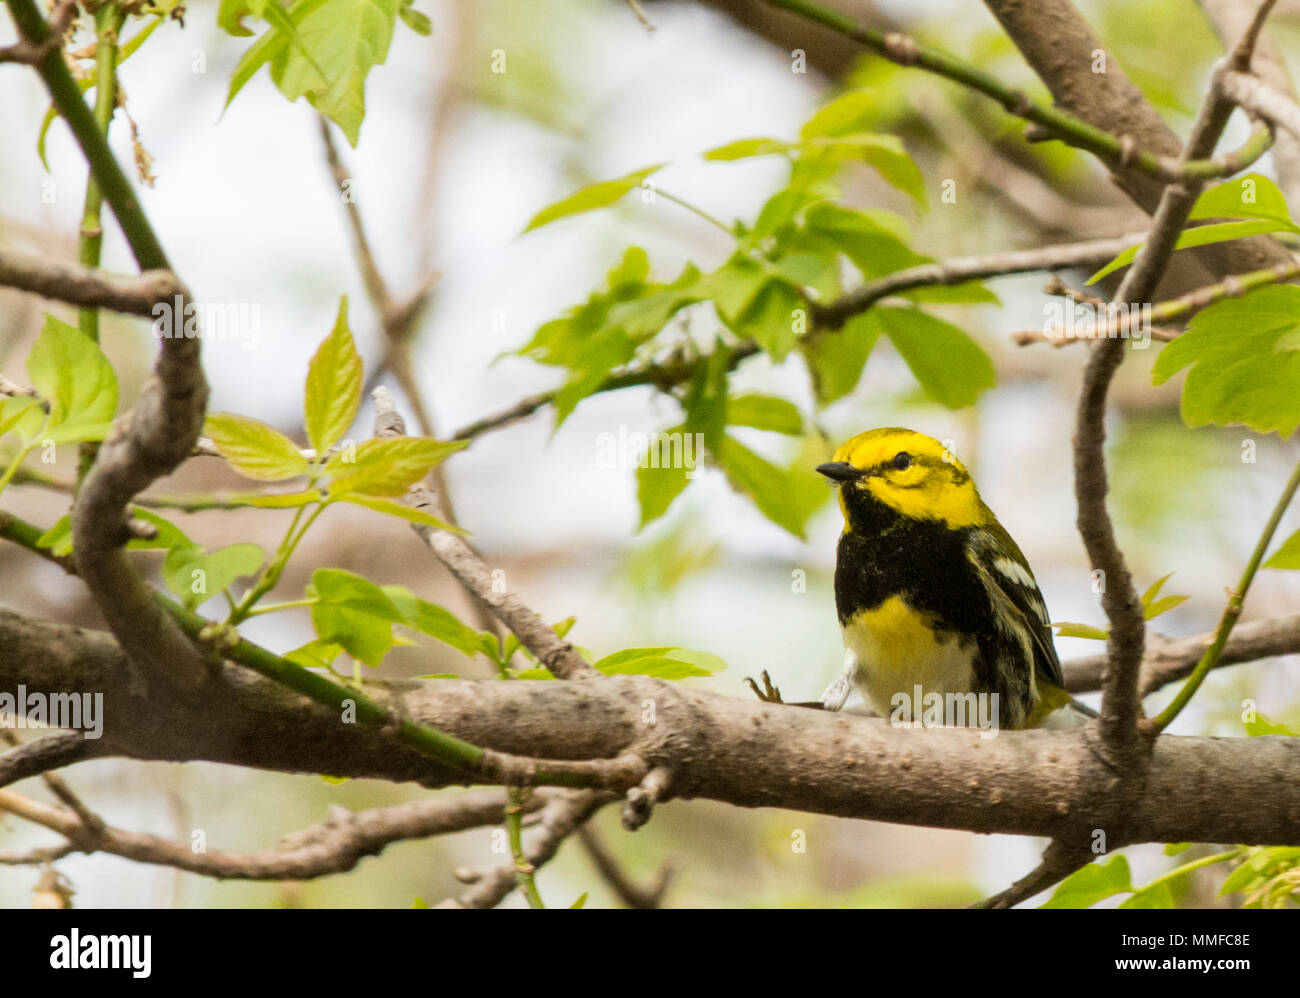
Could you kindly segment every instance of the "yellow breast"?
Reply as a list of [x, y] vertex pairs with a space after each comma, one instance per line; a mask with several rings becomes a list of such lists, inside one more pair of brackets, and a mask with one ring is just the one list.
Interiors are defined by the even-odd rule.
[[[906, 604], [902, 597], [893, 596], [874, 609], [857, 612], [843, 628], [844, 643], [857, 661], [857, 685], [874, 710], [886, 719], [897, 712], [896, 693], [905, 695], [909, 704], [913, 701], [916, 686], [920, 685], [923, 693], [966, 693], [973, 689], [973, 662], [977, 649], [974, 641], [937, 633], [927, 625], [926, 618]], [[910, 719], [910, 712], [904, 712], [904, 719]]]

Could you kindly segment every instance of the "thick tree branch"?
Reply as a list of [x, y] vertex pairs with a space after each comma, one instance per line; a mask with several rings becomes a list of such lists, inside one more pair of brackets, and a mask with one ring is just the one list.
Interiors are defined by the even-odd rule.
[[[877, 719], [803, 711], [642, 677], [613, 676], [591, 683], [432, 681], [377, 684], [373, 692], [406, 717], [502, 753], [549, 759], [613, 760], [631, 754], [672, 771], [672, 796], [923, 825], [1060, 838], [1068, 844], [1089, 840], [1093, 829], [1103, 827], [1111, 847], [1137, 841], [1216, 841], [1300, 844], [1300, 788], [1291, 777], [1300, 765], [1300, 740], [1278, 737], [1222, 739], [1162, 735], [1152, 747], [1146, 778], [1115, 816], [1113, 779], [1091, 744], [1092, 730], [1002, 732], [988, 739], [973, 729], [896, 729]], [[94, 690], [103, 692], [104, 737], [97, 741], [59, 735], [62, 751], [20, 768], [0, 761], [0, 772], [18, 778], [94, 755], [173, 761], [203, 760], [288, 772], [316, 772], [445, 786], [461, 783], [465, 776], [393, 740], [383, 729], [339, 723], [338, 715], [244, 669], [228, 665], [202, 710], [162, 689], [143, 696], [132, 679], [133, 667], [109, 635], [34, 621], [0, 610], [0, 689]]]

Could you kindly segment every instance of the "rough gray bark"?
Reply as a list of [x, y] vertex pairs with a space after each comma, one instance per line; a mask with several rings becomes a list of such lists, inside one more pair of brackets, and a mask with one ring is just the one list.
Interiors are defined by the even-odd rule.
[[[986, 739], [973, 729], [895, 729], [879, 719], [823, 713], [711, 693], [643, 677], [609, 677], [597, 682], [482, 683], [450, 680], [389, 684], [388, 694], [406, 715], [483, 746], [545, 758], [613, 758], [631, 749], [672, 773], [670, 796], [713, 799], [745, 807], [771, 806], [833, 815], [990, 832], [1049, 836], [1081, 844], [1101, 827], [1111, 847], [1141, 841], [1300, 842], [1300, 740], [1285, 738], [1222, 739], [1163, 736], [1155, 742], [1145, 784], [1122, 811], [1111, 800], [1115, 779], [1095, 751], [1096, 730], [1007, 732]], [[142, 696], [134, 687], [132, 665], [109, 635], [0, 612], [0, 688], [104, 692], [105, 738], [86, 742], [91, 755], [174, 761], [206, 760], [273, 770], [418, 781], [430, 787], [458, 782], [454, 774], [392, 741], [380, 730], [339, 723], [337, 715], [240, 668], [229, 665], [199, 710], [164, 689]]]

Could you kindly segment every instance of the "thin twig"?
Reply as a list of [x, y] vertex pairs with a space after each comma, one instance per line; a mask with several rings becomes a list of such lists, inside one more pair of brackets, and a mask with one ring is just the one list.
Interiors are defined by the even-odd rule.
[[1221, 282], [1199, 288], [1177, 298], [1158, 303], [1147, 309], [1136, 310], [1085, 295], [1056, 281], [1045, 289], [1046, 293], [1063, 295], [1104, 312], [1085, 335], [1080, 336], [1070, 328], [1058, 325], [1040, 330], [1019, 331], [1012, 334], [1012, 340], [1021, 346], [1039, 342], [1049, 342], [1058, 347], [1083, 340], [1128, 336], [1136, 323], [1140, 333], [1149, 333], [1152, 339], [1168, 342], [1182, 334], [1178, 331], [1145, 324], [1166, 322], [1185, 317], [1221, 300], [1240, 296], [1259, 287], [1290, 280], [1300, 275], [1300, 260], [1245, 274], [1231, 276]]
[[598, 871], [621, 901], [629, 908], [647, 910], [660, 908], [666, 893], [677, 873], [678, 865], [672, 858], [664, 863], [652, 882], [644, 887], [631, 879], [622, 868], [618, 860], [589, 821], [578, 830], [578, 838]]
[[[581, 826], [599, 808], [614, 799], [611, 795], [589, 792], [555, 793], [543, 810], [540, 821], [523, 847], [525, 861], [536, 870], [552, 859], [565, 839]], [[513, 862], [485, 873], [472, 875], [472, 885], [458, 897], [445, 900], [437, 907], [450, 908], [491, 908], [500, 903], [516, 886], [516, 868]]]
[[1006, 909], [1011, 908], [1048, 888], [1091, 861], [1092, 855], [1085, 851], [1070, 851], [1056, 841], [1052, 841], [1045, 851], [1041, 863], [1029, 873], [1001, 892], [971, 906], [982, 909]]
[[79, 733], [65, 733], [45, 737], [25, 743], [0, 755], [0, 788], [29, 777], [45, 773], [85, 759], [91, 754], [91, 743]]
[[[487, 564], [459, 537], [449, 532], [412, 524], [413, 528], [467, 591], [479, 598], [506, 627], [556, 676], [563, 679], [589, 678], [601, 675], [514, 593], [497, 591]], [[404, 423], [386, 390], [381, 386], [372, 393], [376, 411], [376, 437], [404, 436]], [[425, 486], [417, 486], [408, 492], [407, 503], [417, 509], [424, 509], [442, 519], [442, 511], [437, 497]]]
[[1259, 538], [1236, 587], [1231, 593], [1212, 642], [1184, 685], [1169, 705], [1155, 718], [1149, 722], [1149, 729], [1155, 734], [1167, 728], [1191, 699], [1211, 670], [1215, 668], [1242, 611], [1245, 598], [1283, 516], [1300, 486], [1300, 463], [1297, 463]]
[[1132, 168], [1159, 179], [1170, 181], [1211, 179], [1232, 175], [1260, 158], [1272, 142], [1271, 130], [1258, 125], [1244, 144], [1233, 152], [1212, 156], [1213, 147], [1201, 158], [1176, 158], [1138, 149], [1130, 136], [1115, 136], [1047, 104], [1031, 99], [1026, 93], [1001, 82], [996, 77], [941, 51], [923, 46], [908, 36], [895, 32], [886, 33], [865, 26], [836, 11], [808, 0], [763, 0], [771, 7], [787, 10], [855, 40], [900, 66], [921, 68], [974, 89], [997, 101], [1007, 112], [1035, 124], [1062, 141], [1095, 154], [1114, 169]]
[[[1235, 627], [1215, 663], [1216, 668], [1259, 661], [1267, 658], [1300, 653], [1300, 613], [1286, 616], [1242, 624]], [[1139, 681], [1139, 694], [1143, 697], [1190, 674], [1202, 659], [1207, 649], [1215, 641], [1216, 631], [1174, 639], [1149, 633]], [[1108, 657], [1105, 653], [1074, 659], [1063, 664], [1066, 688], [1071, 693], [1093, 692], [1101, 688]]]
[[[68, 808], [53, 807], [0, 790], [0, 807], [68, 838], [69, 844], [52, 851], [65, 856], [68, 852], [103, 853], [143, 863], [174, 868], [218, 879], [271, 880], [304, 880], [351, 871], [365, 857], [379, 855], [390, 844], [434, 837], [500, 823], [507, 801], [500, 789], [437, 797], [355, 812], [334, 806], [327, 820], [286, 836], [272, 848], [249, 854], [213, 849], [196, 853], [189, 844], [107, 826], [89, 831], [80, 817]], [[550, 797], [541, 791], [525, 807], [530, 813], [541, 810]], [[38, 853], [27, 859], [12, 856], [11, 863], [49, 861]]]
[[48, 33], [38, 41], [25, 36], [12, 45], [0, 47], [0, 63], [11, 62], [38, 65], [51, 54], [59, 50], [62, 46], [65, 34], [75, 19], [79, 0], [60, 0], [52, 11], [48, 24]]
[[161, 302], [171, 306], [184, 290], [171, 270], [150, 270], [133, 277], [114, 274], [76, 264], [45, 260], [35, 256], [0, 250], [0, 285], [14, 288], [83, 308], [101, 308], [126, 314], [154, 318], [156, 306]]
[[[917, 287], [954, 285], [973, 280], [1043, 270], [1052, 270], [1078, 266], [1100, 266], [1128, 247], [1143, 240], [1146, 234], [1133, 234], [1110, 239], [1094, 240], [1033, 249], [958, 258], [908, 268], [865, 283], [832, 303], [812, 306], [814, 329], [804, 336], [834, 334], [850, 317], [865, 311], [882, 299]], [[653, 386], [665, 391], [690, 380], [698, 369], [698, 361], [666, 365], [642, 365], [606, 378], [592, 393], [597, 394], [633, 387]], [[525, 397], [502, 410], [459, 428], [451, 437], [455, 440], [472, 439], [528, 418], [555, 401], [558, 391], [548, 391]], [[729, 357], [732, 367], [761, 352], [753, 343], [741, 343]]]

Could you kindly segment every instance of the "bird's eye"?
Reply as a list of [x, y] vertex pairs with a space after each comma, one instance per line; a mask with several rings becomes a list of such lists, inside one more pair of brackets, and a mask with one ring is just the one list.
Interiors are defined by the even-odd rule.
[[892, 465], [894, 469], [901, 471], [908, 469], [912, 464], [912, 456], [906, 452], [899, 452], [892, 461]]

